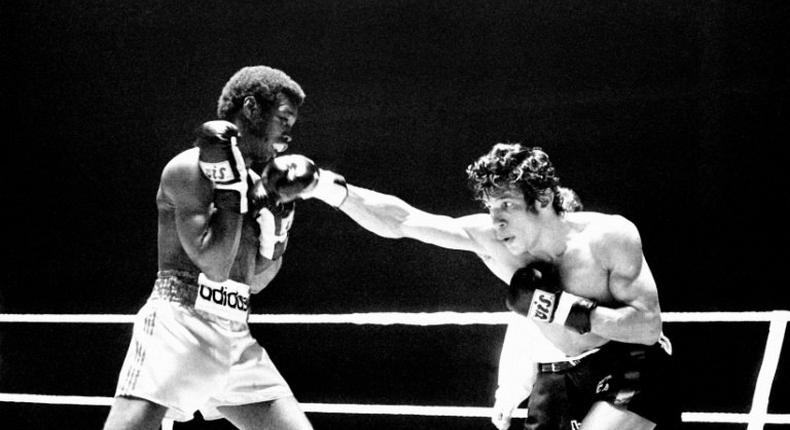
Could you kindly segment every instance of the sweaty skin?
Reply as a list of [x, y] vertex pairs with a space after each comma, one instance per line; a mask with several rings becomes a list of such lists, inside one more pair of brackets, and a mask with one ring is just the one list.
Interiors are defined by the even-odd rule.
[[[163, 169], [156, 197], [158, 213], [158, 275], [151, 298], [138, 314], [131, 343], [119, 378], [114, 401], [104, 425], [105, 430], [158, 429], [168, 410], [179, 419], [190, 419], [193, 411], [208, 408], [209, 420], [216, 414], [240, 429], [268, 428], [309, 430], [313, 428], [266, 352], [250, 334], [244, 311], [247, 303], [246, 288], [236, 283], [248, 284], [251, 293], [257, 293], [273, 279], [281, 266], [294, 206], [276, 205], [277, 198], [259, 190], [266, 184], [255, 183], [267, 163], [290, 144], [290, 133], [305, 95], [300, 86], [281, 71], [264, 66], [243, 67], [228, 80], [217, 102], [217, 120], [204, 122], [196, 131], [194, 147], [177, 154]], [[221, 180], [226, 167], [233, 173], [230, 182]], [[211, 301], [204, 294], [204, 286], [208, 288]], [[195, 286], [200, 294], [192, 299]], [[218, 385], [211, 381], [226, 381]]]
[[[622, 217], [589, 212], [565, 213], [565, 224], [568, 228], [563, 238], [565, 249], [551, 260], [559, 267], [563, 290], [576, 295], [596, 300], [606, 315], [599, 315], [597, 309], [592, 316], [595, 331], [587, 334], [580, 334], [559, 325], [536, 321], [536, 325], [548, 339], [568, 356], [575, 356], [605, 343], [610, 339], [625, 341], [640, 341], [643, 328], [633, 316], [638, 313], [651, 314], [644, 329], [654, 334], [640, 343], [650, 344], [658, 338], [653, 318], [660, 314], [654, 280], [637, 244], [615, 243], [623, 238], [633, 226]], [[478, 254], [489, 269], [505, 282], [509, 282], [515, 270], [539, 257], [526, 252], [514, 258], [505, 258], [508, 252], [504, 243], [496, 238], [493, 228], [484, 225], [477, 229], [470, 230], [473, 237], [487, 250], [486, 254]], [[614, 328], [615, 321], [631, 318], [635, 324], [623, 331], [623, 325]], [[594, 332], [609, 334], [608, 338]]]
[[567, 356], [574, 356], [606, 343], [609, 339], [634, 343], [653, 344], [659, 339], [661, 328], [660, 312], [656, 286], [643, 255], [639, 235], [633, 224], [621, 216], [589, 212], [577, 212], [558, 215], [549, 207], [540, 209], [538, 214], [527, 212], [523, 197], [518, 191], [485, 202], [490, 212], [456, 218], [428, 213], [415, 208], [396, 197], [349, 185], [349, 196], [340, 209], [363, 227], [383, 237], [396, 238], [407, 237], [446, 248], [474, 252], [499, 279], [508, 284], [517, 269], [536, 259], [552, 261], [559, 266], [564, 290], [600, 302], [591, 314], [592, 332], [580, 334], [558, 324], [536, 322], [545, 336]]
[[[256, 213], [250, 212], [243, 215], [221, 210], [217, 211], [212, 206], [213, 190], [211, 182], [203, 177], [198, 164], [199, 148], [191, 148], [177, 155], [165, 166], [156, 198], [158, 213], [158, 270], [180, 270], [192, 272], [203, 272], [214, 280], [230, 279], [250, 285], [253, 293], [259, 292], [272, 280], [281, 267], [281, 259], [279, 254], [272, 259], [261, 257], [258, 252], [261, 240], [286, 240], [276, 236], [261, 238]], [[276, 103], [263, 119], [263, 132], [258, 135], [249, 134], [239, 136], [239, 148], [243, 151], [246, 167], [261, 166], [275, 155], [277, 146], [284, 146], [291, 140], [287, 135], [297, 118], [297, 108], [284, 94], [279, 94]], [[290, 223], [278, 224], [278, 232], [285, 238]], [[254, 172], [250, 174], [254, 180], [260, 172]]]
[[[186, 230], [196, 229], [218, 212], [210, 208], [213, 192], [210, 182], [200, 180], [201, 171], [197, 167], [198, 148], [192, 148], [176, 156], [165, 168], [165, 176], [171, 172], [179, 177], [171, 181], [163, 180], [157, 192], [159, 269], [198, 272], [202, 269], [195, 264], [182, 244], [179, 234], [179, 224], [183, 235], [190, 234]], [[237, 249], [228, 277], [239, 282], [249, 284], [255, 275], [258, 243], [254, 220], [251, 213], [238, 216], [242, 224], [235, 248]], [[212, 230], [192, 233], [202, 242], [210, 241], [218, 233]], [[193, 186], [191, 194], [179, 192], [177, 188], [188, 184]], [[218, 222], [215, 228], [223, 228]], [[273, 265], [270, 261], [263, 265]]]
[[[492, 423], [501, 430], [509, 427], [512, 412], [531, 392], [537, 379], [538, 361], [555, 361], [590, 353], [611, 340], [627, 343], [651, 345], [659, 341], [662, 326], [656, 285], [643, 255], [640, 236], [635, 226], [622, 216], [590, 212], [566, 212], [553, 207], [556, 189], [541, 188], [539, 198], [533, 198], [534, 205], [529, 206], [521, 188], [514, 184], [481, 196], [488, 212], [456, 218], [428, 213], [413, 207], [397, 197], [350, 185], [347, 197], [339, 209], [365, 229], [386, 238], [410, 238], [445, 248], [476, 253], [493, 274], [508, 284], [516, 271], [534, 261], [546, 261], [558, 266], [563, 291], [597, 301], [598, 305], [589, 311], [591, 331], [583, 334], [556, 321], [549, 323], [521, 316], [525, 326], [534, 328], [534, 337], [523, 331], [506, 338], [502, 353], [497, 401], [492, 411]], [[595, 401], [580, 425], [586, 429], [619, 429], [650, 430], [656, 424], [633, 412], [602, 401]], [[532, 158], [529, 165], [520, 166], [517, 173], [521, 178], [527, 169], [533, 173], [540, 168], [541, 159]], [[526, 348], [516, 348], [512, 341], [514, 337], [527, 343]], [[480, 180], [495, 181], [489, 176]], [[502, 149], [496, 144], [492, 152]]]

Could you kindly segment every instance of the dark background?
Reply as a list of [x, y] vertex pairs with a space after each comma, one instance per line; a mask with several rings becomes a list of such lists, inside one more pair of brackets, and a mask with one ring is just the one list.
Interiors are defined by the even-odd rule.
[[[414, 0], [218, 1], [169, 2], [145, 0], [26, 1], [1, 2], [4, 125], [4, 261], [0, 311], [12, 313], [135, 313], [148, 296], [156, 269], [156, 223], [154, 197], [162, 167], [174, 155], [189, 146], [194, 126], [213, 118], [218, 94], [228, 77], [244, 65], [265, 64], [287, 71], [307, 92], [291, 148], [346, 176], [350, 183], [397, 195], [420, 208], [457, 217], [480, 210], [465, 188], [465, 166], [499, 141], [515, 141], [542, 146], [550, 154], [565, 185], [578, 191], [588, 210], [622, 213], [638, 225], [665, 311], [745, 311], [787, 309], [785, 188], [789, 80], [790, 7], [786, 1], [746, 1]], [[381, 327], [377, 326], [255, 325], [253, 330], [287, 378], [301, 401], [476, 406], [491, 405], [504, 326]], [[409, 240], [388, 240], [373, 236], [321, 202], [300, 203], [283, 271], [253, 302], [254, 313], [502, 311], [502, 286], [473, 255], [440, 249]], [[0, 392], [110, 396], [131, 334], [130, 325], [1, 324]], [[765, 341], [767, 323], [665, 324], [683, 370], [677, 390], [685, 411], [748, 412]], [[24, 428], [99, 428], [107, 408], [0, 404], [0, 415]], [[486, 419], [310, 414], [316, 428], [493, 428]], [[786, 346], [768, 412], [790, 414], [790, 369]], [[178, 428], [227, 428], [225, 422], [205, 424], [200, 420]], [[687, 428], [742, 428], [746, 425], [693, 425]]]

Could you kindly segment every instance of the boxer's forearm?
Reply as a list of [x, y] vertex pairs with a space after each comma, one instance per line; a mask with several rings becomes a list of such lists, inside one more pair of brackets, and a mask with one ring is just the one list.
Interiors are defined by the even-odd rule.
[[486, 253], [483, 248], [470, 234], [467, 229], [470, 217], [455, 218], [448, 216], [429, 213], [414, 207], [397, 197], [354, 186], [348, 184], [348, 196], [339, 209], [345, 213], [362, 227], [380, 236], [388, 238], [409, 238], [417, 240], [444, 248], [469, 251], [481, 254]]
[[181, 216], [177, 222], [179, 226], [178, 231], [180, 242], [194, 264], [212, 280], [219, 281], [227, 279], [234, 261], [240, 243], [242, 219], [241, 215], [230, 211], [218, 210], [208, 217], [198, 214]]
[[630, 306], [626, 306], [615, 309], [602, 306], [598, 306], [591, 312], [590, 317], [592, 332], [600, 336], [617, 341], [650, 345], [658, 341], [661, 331], [662, 324], [660, 312], [656, 311], [640, 309]]
[[406, 236], [404, 225], [412, 213], [417, 211], [398, 197], [351, 185], [348, 185], [348, 196], [339, 209], [364, 228], [380, 236], [388, 238], [401, 238]]

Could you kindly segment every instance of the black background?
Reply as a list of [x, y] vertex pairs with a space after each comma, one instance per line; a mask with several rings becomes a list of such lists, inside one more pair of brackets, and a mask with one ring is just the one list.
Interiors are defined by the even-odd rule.
[[[156, 269], [155, 192], [162, 167], [172, 156], [189, 146], [193, 127], [213, 117], [218, 93], [230, 75], [244, 65], [264, 64], [286, 70], [307, 92], [291, 148], [344, 175], [351, 183], [400, 196], [419, 208], [458, 217], [480, 210], [465, 188], [465, 166], [499, 141], [540, 145], [549, 152], [565, 185], [578, 191], [588, 210], [620, 213], [637, 223], [665, 311], [746, 311], [786, 309], [785, 150], [788, 141], [790, 9], [786, 1], [602, 1], [556, 0], [518, 1], [448, 0], [198, 1], [181, 3], [144, 0], [30, 1], [2, 2], [3, 119], [4, 231], [0, 311], [12, 313], [134, 313], [148, 296]], [[301, 202], [282, 272], [253, 302], [253, 313], [502, 311], [502, 286], [474, 256], [409, 241], [375, 237], [323, 203]], [[482, 406], [491, 404], [503, 326], [383, 327], [371, 326], [255, 325], [254, 334], [269, 351], [301, 401]], [[2, 325], [0, 392], [111, 396], [132, 327], [127, 325]], [[767, 332], [765, 323], [666, 324], [684, 370], [678, 390], [686, 411], [748, 412]], [[107, 408], [0, 404], [2, 414], [25, 423], [20, 428], [98, 428]], [[310, 414], [316, 428], [494, 428], [484, 419]], [[786, 350], [774, 385], [770, 413], [787, 413], [790, 380]], [[227, 424], [198, 421], [179, 428], [224, 428]], [[688, 428], [741, 428], [745, 425], [695, 425]]]

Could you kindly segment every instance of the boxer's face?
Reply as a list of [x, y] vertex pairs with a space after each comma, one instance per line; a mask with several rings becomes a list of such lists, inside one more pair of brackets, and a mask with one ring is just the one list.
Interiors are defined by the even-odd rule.
[[268, 142], [277, 153], [283, 152], [287, 149], [291, 139], [290, 132], [296, 121], [298, 116], [298, 107], [292, 103], [290, 99], [282, 93], [279, 93], [276, 98], [275, 103], [269, 114], [267, 127], [265, 129], [265, 136]]
[[514, 187], [508, 190], [485, 199], [484, 203], [488, 210], [491, 217], [496, 237], [507, 249], [511, 254], [520, 255], [533, 249], [537, 243], [538, 231], [538, 215], [529, 210], [522, 192]]
[[254, 141], [249, 151], [249, 159], [248, 166], [266, 162], [277, 154], [286, 150], [291, 140], [290, 132], [298, 117], [298, 108], [284, 93], [279, 93], [270, 109], [265, 111], [258, 109], [245, 109], [245, 115], [248, 119], [244, 121], [245, 129], [242, 133], [252, 137]]

